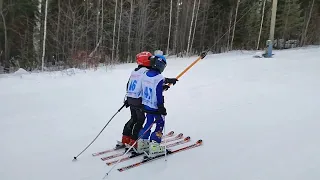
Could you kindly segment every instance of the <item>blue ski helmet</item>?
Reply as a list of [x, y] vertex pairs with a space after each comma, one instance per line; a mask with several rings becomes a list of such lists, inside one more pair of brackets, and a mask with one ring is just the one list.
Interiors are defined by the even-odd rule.
[[166, 58], [162, 55], [156, 55], [151, 57], [150, 58], [150, 63], [152, 68], [160, 71], [160, 73], [162, 73], [166, 67], [167, 63]]

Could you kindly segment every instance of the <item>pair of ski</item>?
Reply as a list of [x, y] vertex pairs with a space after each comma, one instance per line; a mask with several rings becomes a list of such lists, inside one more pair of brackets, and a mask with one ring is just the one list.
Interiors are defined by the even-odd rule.
[[[163, 139], [162, 140], [161, 144], [167, 143], [182, 139], [183, 137], [183, 133], [181, 133], [176, 136], [172, 138], [168, 138], [166, 137]], [[119, 157], [125, 154], [125, 152], [121, 152], [119, 153], [104, 157], [101, 158], [102, 162], [103, 161], [109, 160], [114, 158]], [[178, 145], [183, 143], [186, 141], [181, 140], [183, 141], [177, 141], [180, 143], [175, 142], [177, 143], [170, 144], [166, 146], [168, 147], [172, 147], [174, 145]], [[187, 141], [186, 137], [185, 140]]]
[[[145, 158], [142, 160], [136, 163], [126, 166], [119, 168], [118, 167], [118, 171], [122, 172], [142, 165], [164, 157], [166, 156], [164, 154], [151, 158]], [[198, 147], [202, 145], [202, 140], [200, 139], [194, 143], [187, 146], [182, 147], [175, 150], [168, 150], [167, 148], [167, 155], [171, 155], [180, 152]], [[113, 161], [105, 163], [108, 165], [113, 165], [118, 162], [122, 162], [139, 156], [144, 154], [145, 153], [141, 154], [133, 154], [129, 156], [120, 159], [120, 161], [118, 160]], [[123, 149], [126, 147], [124, 146], [118, 146], [114, 148], [109, 150], [98, 152], [91, 155], [96, 156], [98, 156], [107, 153], [119, 150], [119, 149]], [[166, 146], [167, 147], [172, 147], [189, 142], [190, 141], [190, 137], [189, 136], [181, 140], [173, 143]], [[161, 142], [169, 142], [167, 141], [171, 139], [165, 139], [165, 138], [172, 137], [175, 133], [172, 131], [170, 132], [164, 136], [164, 140]], [[182, 132], [172, 139], [171, 141], [182, 139], [183, 135]], [[114, 156], [118, 157], [123, 155], [125, 153], [118, 153], [118, 155], [112, 155], [109, 159], [115, 158]]]
[[[120, 172], [121, 172], [137, 167], [152, 161], [160, 159], [164, 157], [165, 157], [164, 153], [163, 155], [160, 155], [153, 158], [146, 158], [142, 160], [139, 162], [126, 166], [116, 169]], [[169, 150], [167, 154], [167, 156], [170, 155], [187, 150], [189, 150], [198, 147], [202, 145], [202, 141], [200, 138], [199, 140], [192, 144], [175, 150], [171, 151]]]
[[[189, 136], [184, 138], [184, 139], [181, 138], [183, 138], [183, 134], [182, 133], [176, 136], [176, 137], [171, 140], [173, 141], [178, 139], [183, 139], [182, 140], [175, 142], [171, 144], [166, 145], [166, 148], [168, 148], [180, 145], [186, 143], [190, 141], [190, 137]], [[131, 155], [124, 157], [120, 159], [108, 162], [106, 164], [109, 166], [116, 164], [118, 161], [121, 162], [126, 161], [133, 158], [143, 155], [145, 155], [145, 153], [132, 153]], [[121, 156], [125, 153], [122, 154], [118, 156]]]
[[[115, 145], [117, 146], [115, 147], [114, 148], [103, 151], [97, 152], [92, 154], [92, 156], [99, 156], [104, 154], [113, 152], [119, 150], [123, 149], [127, 146], [121, 144], [117, 144], [119, 145]], [[172, 137], [173, 136], [175, 132], [173, 131], [171, 131], [165, 135], [164, 138]]]

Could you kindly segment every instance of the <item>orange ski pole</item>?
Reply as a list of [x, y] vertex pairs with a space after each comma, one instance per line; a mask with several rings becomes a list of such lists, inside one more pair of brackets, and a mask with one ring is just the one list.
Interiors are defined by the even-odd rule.
[[[176, 77], [178, 79], [183, 75], [190, 69], [192, 68], [190, 67], [192, 67], [198, 62], [205, 57], [207, 53], [205, 52], [203, 52], [196, 60], [185, 69]], [[170, 86], [171, 86], [171, 84], [167, 84]]]

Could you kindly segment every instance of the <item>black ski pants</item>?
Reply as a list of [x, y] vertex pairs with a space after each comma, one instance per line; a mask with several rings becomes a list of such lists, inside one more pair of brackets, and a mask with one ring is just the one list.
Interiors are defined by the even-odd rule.
[[123, 135], [129, 136], [132, 138], [130, 139], [136, 140], [138, 139], [138, 135], [145, 121], [145, 114], [142, 108], [141, 107], [131, 106], [130, 107], [131, 117], [129, 121], [125, 124], [123, 131]]

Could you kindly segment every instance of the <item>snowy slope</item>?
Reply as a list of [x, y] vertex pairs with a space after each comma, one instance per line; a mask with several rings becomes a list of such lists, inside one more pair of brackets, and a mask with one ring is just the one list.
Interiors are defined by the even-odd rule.
[[[271, 59], [259, 59], [251, 58], [256, 52], [235, 52], [207, 56], [186, 73], [175, 86], [165, 93], [165, 102], [168, 112], [166, 130], [173, 130], [177, 133], [182, 132], [194, 141], [201, 138], [204, 143], [202, 147], [167, 157], [168, 161], [161, 160], [121, 173], [114, 169], [107, 179], [118, 180], [138, 179], [143, 180], [169, 180], [173, 179], [194, 180], [320, 180], [320, 143], [319, 139], [320, 115], [320, 47], [309, 48], [280, 51], [275, 52], [276, 56]], [[121, 107], [127, 79], [135, 64], [118, 65], [107, 72], [103, 69], [96, 71], [77, 72], [73, 77], [60, 73], [45, 73], [2, 76], [0, 82], [0, 180], [100, 180], [110, 168], [97, 157], [92, 157], [91, 153], [112, 147], [121, 136], [123, 126], [129, 117], [129, 110], [125, 109], [119, 113], [93, 145], [75, 162], [71, 161], [97, 134], [113, 114]], [[192, 57], [187, 59], [169, 59], [167, 68], [163, 74], [167, 77], [174, 77], [198, 57]], [[117, 167], [135, 162], [140, 158], [121, 163]]]

